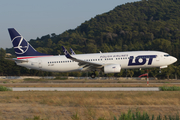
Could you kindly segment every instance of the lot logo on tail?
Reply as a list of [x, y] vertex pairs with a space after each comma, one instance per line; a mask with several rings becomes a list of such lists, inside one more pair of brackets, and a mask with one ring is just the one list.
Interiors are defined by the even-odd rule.
[[14, 44], [14, 49], [16, 54], [23, 54], [28, 50], [29, 46], [29, 45], [26, 40], [23, 40], [25, 39], [21, 36], [17, 36], [12, 40], [13, 46]]

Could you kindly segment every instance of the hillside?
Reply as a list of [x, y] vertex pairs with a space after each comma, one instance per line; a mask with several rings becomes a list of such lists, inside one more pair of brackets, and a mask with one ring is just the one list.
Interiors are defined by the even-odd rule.
[[[70, 47], [73, 48], [76, 53], [92, 53], [101, 51], [104, 52], [117, 51], [115, 52], [122, 51], [147, 50], [154, 50], [163, 51], [168, 53], [180, 59], [180, 0], [142, 0], [142, 1], [120, 5], [116, 7], [112, 10], [106, 13], [97, 16], [83, 23], [75, 29], [71, 30], [68, 30], [61, 34], [57, 35], [53, 33], [49, 35], [42, 36], [41, 38], [33, 39], [30, 40], [30, 44], [40, 52], [57, 55], [58, 54], [63, 54], [61, 46], [63, 45], [69, 49]], [[12, 51], [12, 49], [6, 49], [7, 52]], [[178, 65], [179, 61], [174, 64]]]
[[128, 4], [118, 6], [111, 11], [108, 12], [101, 15], [97, 15], [96, 17], [84, 22], [74, 30], [69, 30], [59, 35], [54, 34], [42, 36], [42, 37], [35, 40], [30, 40], [30, 43], [39, 51], [51, 54], [62, 54], [61, 46], [71, 47], [78, 53], [87, 53], [103, 51], [102, 52], [112, 51], [147, 50], [158, 50], [167, 52], [179, 58], [179, 50], [180, 42], [179, 44], [180, 34], [180, 1], [178, 0], [143, 0], [143, 1], [131, 3], [126, 3]]

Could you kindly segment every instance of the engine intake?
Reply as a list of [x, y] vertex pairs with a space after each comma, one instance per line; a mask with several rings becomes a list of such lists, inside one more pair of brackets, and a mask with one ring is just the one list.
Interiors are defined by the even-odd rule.
[[104, 66], [104, 73], [119, 73], [121, 70], [121, 66], [118, 64], [110, 64], [112, 65], [108, 65]]

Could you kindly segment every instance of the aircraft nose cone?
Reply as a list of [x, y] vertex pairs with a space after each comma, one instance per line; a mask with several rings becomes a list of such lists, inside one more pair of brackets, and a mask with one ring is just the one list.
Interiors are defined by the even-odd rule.
[[173, 57], [172, 58], [173, 63], [177, 61], [177, 58]]

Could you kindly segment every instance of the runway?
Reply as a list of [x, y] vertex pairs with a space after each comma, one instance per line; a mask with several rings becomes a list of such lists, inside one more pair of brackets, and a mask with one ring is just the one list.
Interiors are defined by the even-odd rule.
[[160, 91], [159, 88], [160, 87], [110, 87], [102, 88], [96, 87], [98, 88], [94, 87], [88, 87], [84, 88], [84, 87], [79, 88], [75, 87], [45, 87], [37, 88], [39, 87], [35, 88], [37, 87], [31, 88], [33, 87], [19, 88], [16, 87], [12, 88], [12, 91]]

